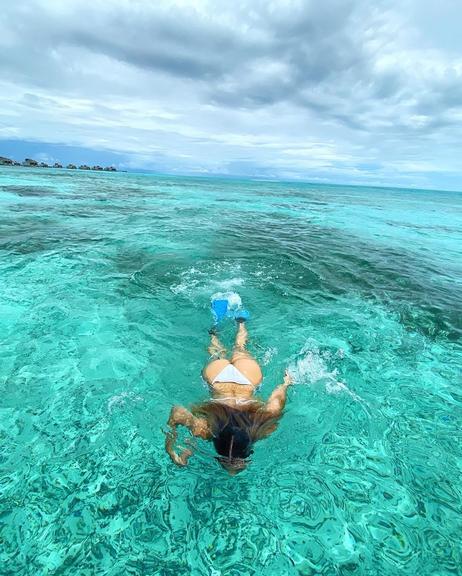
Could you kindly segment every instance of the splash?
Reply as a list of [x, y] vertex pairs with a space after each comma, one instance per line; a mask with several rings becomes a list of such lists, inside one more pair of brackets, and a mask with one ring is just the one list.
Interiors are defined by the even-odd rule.
[[173, 293], [178, 295], [187, 293], [197, 288], [200, 284], [202, 280], [203, 274], [200, 270], [192, 266], [187, 270], [183, 271], [180, 275], [181, 281], [169, 287]]
[[[314, 385], [321, 385], [328, 394], [336, 394], [345, 393], [356, 401], [363, 402], [362, 398], [348, 388], [344, 381], [339, 380], [339, 374], [337, 369], [330, 370], [325, 361], [330, 357], [330, 353], [322, 353], [317, 346], [310, 342], [302, 348], [297, 359], [289, 365], [289, 372], [292, 377], [295, 384]], [[336, 352], [337, 357], [343, 358], [343, 349]]]
[[125, 391], [121, 393], [113, 396], [108, 400], [107, 405], [108, 412], [111, 414], [114, 410], [116, 408], [124, 407], [128, 401], [139, 402], [143, 400], [142, 397], [131, 392]]
[[231, 288], [236, 287], [244, 285], [244, 279], [241, 277], [234, 277], [229, 279], [216, 281], [215, 283], [218, 288], [226, 290], [233, 289]]
[[269, 364], [274, 357], [278, 352], [278, 349], [275, 347], [270, 347], [264, 351], [262, 363], [265, 366]]
[[218, 299], [228, 300], [228, 315], [233, 313], [236, 310], [240, 309], [242, 306], [242, 301], [240, 295], [236, 292], [229, 291], [231, 292], [218, 292], [212, 295], [211, 301]]
[[227, 262], [209, 264], [211, 263], [207, 263], [198, 267], [194, 266], [182, 271], [179, 275], [178, 281], [170, 286], [170, 289], [174, 294], [186, 296], [195, 296], [215, 290], [219, 290], [226, 293], [231, 293], [236, 288], [242, 286], [245, 282], [244, 278], [240, 275], [241, 269], [239, 264], [231, 264]]

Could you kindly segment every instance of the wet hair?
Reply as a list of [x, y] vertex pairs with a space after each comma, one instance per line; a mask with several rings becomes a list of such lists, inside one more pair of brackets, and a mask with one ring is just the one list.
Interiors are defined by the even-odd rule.
[[212, 433], [212, 441], [216, 451], [220, 455], [217, 459], [224, 467], [238, 468], [242, 469], [244, 465], [243, 461], [251, 455], [254, 442], [267, 436], [276, 428], [276, 419], [268, 415], [261, 402], [252, 402], [239, 409], [234, 408], [219, 402], [210, 401], [193, 407], [193, 414], [200, 417], [206, 418]]
[[236, 458], [243, 459], [249, 457], [252, 452], [252, 441], [248, 432], [237, 427], [229, 424], [221, 429], [218, 433], [213, 435], [213, 443], [218, 454], [232, 460]]

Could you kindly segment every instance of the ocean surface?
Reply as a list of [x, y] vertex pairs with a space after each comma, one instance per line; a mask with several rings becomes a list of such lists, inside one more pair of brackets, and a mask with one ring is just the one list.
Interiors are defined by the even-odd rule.
[[[282, 576], [291, 575], [445, 576], [462, 573], [462, 193], [170, 177], [119, 173], [108, 174], [39, 169], [2, 168], [0, 172], [0, 569], [2, 575]], [[264, 367], [261, 397], [267, 397], [289, 367], [295, 378], [283, 419], [276, 433], [256, 445], [249, 469], [232, 478], [215, 461], [211, 444], [198, 440], [188, 468], [176, 468], [164, 452], [164, 432], [171, 405], [201, 402], [209, 396], [199, 374], [206, 361], [211, 295], [229, 291], [237, 293], [250, 311], [250, 348]], [[235, 327], [231, 320], [223, 326], [223, 340], [230, 345]]]

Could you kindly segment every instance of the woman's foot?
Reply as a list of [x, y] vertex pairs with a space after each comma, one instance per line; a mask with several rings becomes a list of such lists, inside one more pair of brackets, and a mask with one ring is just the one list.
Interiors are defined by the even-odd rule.
[[248, 310], [244, 309], [240, 309], [235, 311], [234, 316], [236, 322], [238, 323], [242, 323], [246, 321], [250, 318], [250, 314]]

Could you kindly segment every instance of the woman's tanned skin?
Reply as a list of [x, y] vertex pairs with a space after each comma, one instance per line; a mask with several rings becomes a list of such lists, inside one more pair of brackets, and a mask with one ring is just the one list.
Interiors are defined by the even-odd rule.
[[[231, 360], [221, 357], [226, 354], [226, 350], [215, 332], [211, 331], [211, 338], [208, 350], [212, 359], [203, 370], [204, 380], [208, 383], [213, 401], [218, 402], [238, 411], [246, 411], [248, 404], [254, 406], [258, 404], [258, 414], [261, 421], [266, 419], [275, 421], [281, 417], [285, 405], [287, 389], [293, 382], [287, 370], [282, 384], [277, 387], [266, 402], [255, 397], [255, 393], [262, 380], [262, 373], [259, 364], [246, 349], [248, 334], [245, 324], [242, 320], [239, 324], [232, 353]], [[187, 409], [181, 406], [174, 406], [171, 411], [168, 423], [170, 430], [167, 434], [165, 447], [173, 462], [180, 466], [185, 466], [192, 453], [191, 449], [184, 449], [178, 454], [174, 448], [177, 437], [177, 426], [182, 425], [189, 429], [194, 436], [207, 440], [212, 440], [212, 431], [209, 422], [206, 417], [199, 417], [194, 415]], [[216, 377], [228, 364], [232, 364], [249, 380], [250, 384], [238, 384], [231, 382], [212, 382]], [[265, 437], [275, 429], [275, 425], [267, 430]]]

